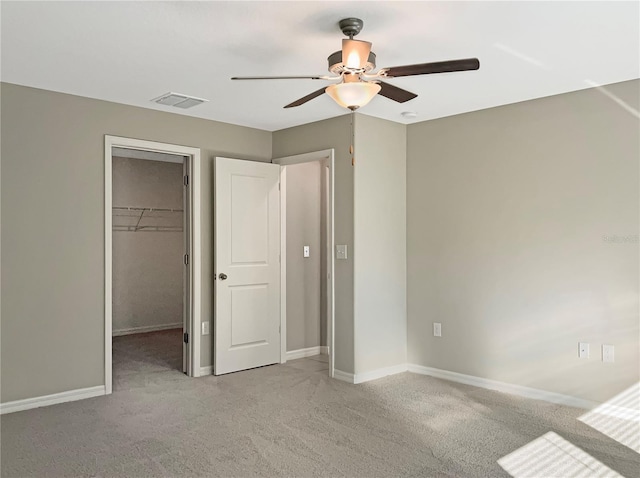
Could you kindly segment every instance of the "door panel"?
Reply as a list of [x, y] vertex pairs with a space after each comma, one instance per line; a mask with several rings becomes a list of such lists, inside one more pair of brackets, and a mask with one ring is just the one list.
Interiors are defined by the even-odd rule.
[[216, 158], [215, 169], [215, 223], [214, 268], [216, 275], [214, 290], [215, 296], [215, 353], [214, 372], [217, 375], [280, 362], [280, 268], [279, 259], [280, 241], [279, 192], [279, 165], [222, 158]]
[[[268, 229], [268, 203], [269, 185], [268, 178], [247, 176], [234, 173], [231, 177], [231, 261], [233, 265], [254, 264], [267, 264], [269, 240]], [[248, 222], [247, 218], [252, 218]]]

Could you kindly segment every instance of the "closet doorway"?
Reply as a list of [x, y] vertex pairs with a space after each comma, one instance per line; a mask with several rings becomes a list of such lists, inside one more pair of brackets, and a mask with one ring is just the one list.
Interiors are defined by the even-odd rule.
[[148, 384], [149, 376], [162, 377], [158, 373], [184, 373], [190, 376], [198, 376], [199, 367], [199, 329], [199, 195], [196, 187], [199, 179], [199, 150], [180, 146], [107, 136], [105, 142], [105, 381], [107, 392]]

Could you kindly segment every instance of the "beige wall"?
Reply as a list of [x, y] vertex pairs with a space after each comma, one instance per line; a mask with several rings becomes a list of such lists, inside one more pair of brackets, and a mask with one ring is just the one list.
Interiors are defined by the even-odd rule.
[[[321, 273], [322, 249], [324, 245], [321, 235], [322, 218], [321, 213], [321, 178], [323, 172], [319, 161], [286, 166], [286, 209], [287, 285], [287, 315], [286, 342], [288, 351], [296, 350], [321, 345]], [[303, 249], [305, 245], [310, 247], [310, 257], [303, 258]]]
[[[179, 144], [202, 148], [201, 186], [202, 190], [202, 320], [212, 320], [212, 191], [213, 159], [216, 155], [264, 161], [270, 160], [272, 149], [271, 132], [3, 83], [1, 87], [1, 162], [2, 245], [1, 350], [2, 402], [104, 384], [104, 134]], [[210, 334], [202, 339], [201, 366], [211, 364], [211, 338]]]
[[[151, 327], [183, 326], [183, 276], [184, 232], [172, 230], [147, 230], [131, 231], [116, 229], [113, 233], [113, 333], [144, 331]], [[113, 181], [112, 193], [113, 207], [157, 208], [181, 210], [183, 206], [183, 165], [178, 163], [114, 157], [112, 161]], [[160, 213], [165, 218], [154, 218], [154, 214], [145, 213], [139, 225], [166, 225], [180, 228], [183, 224], [183, 213]], [[114, 216], [114, 225], [131, 225], [138, 221], [138, 211], [135, 217]]]
[[[640, 138], [638, 117], [598, 90], [592, 89], [410, 125], [408, 129], [407, 190], [408, 332], [409, 362], [603, 402], [640, 379], [638, 288], [639, 176]], [[606, 86], [607, 92], [639, 111], [639, 80]], [[600, 349], [602, 343], [616, 346], [616, 363], [602, 363]], [[577, 359], [578, 341], [591, 343], [591, 359]], [[442, 322], [442, 338], [432, 337], [432, 322]]]
[[355, 284], [354, 301], [355, 373], [360, 374], [392, 366], [405, 364], [407, 359], [406, 268], [406, 126], [357, 113], [355, 126], [354, 219], [354, 270]]
[[[638, 80], [605, 87], [618, 101], [593, 89], [411, 125], [406, 130], [406, 263], [408, 362], [572, 395], [592, 400], [605, 400], [639, 379], [638, 233], [639, 219], [638, 159], [640, 155], [638, 118], [618, 103], [639, 109]], [[351, 117], [347, 115], [274, 133], [2, 83], [2, 151], [2, 249], [1, 346], [2, 402], [104, 384], [104, 284], [103, 151], [105, 134], [194, 146], [202, 149], [202, 320], [212, 320], [213, 157], [220, 156], [260, 160], [335, 148], [335, 242], [349, 245], [349, 260], [336, 260], [336, 369], [361, 373], [393, 364], [402, 357], [402, 217], [402, 126], [357, 115], [356, 169], [350, 161]], [[601, 343], [616, 345], [616, 364], [603, 364], [598, 354]], [[577, 341], [591, 342], [591, 359], [577, 360]], [[201, 365], [211, 364], [211, 335], [202, 341]], [[431, 336], [434, 321], [443, 324], [443, 338]], [[373, 309], [379, 293], [384, 315]]]
[[348, 244], [350, 253], [348, 260], [335, 260], [335, 368], [353, 374], [353, 343], [354, 339], [353, 322], [353, 231], [353, 169], [349, 152], [351, 133], [351, 120], [349, 115], [343, 116], [274, 132], [273, 137], [273, 158], [281, 157], [335, 148], [335, 188], [334, 195], [335, 207], [334, 228], [335, 244]]

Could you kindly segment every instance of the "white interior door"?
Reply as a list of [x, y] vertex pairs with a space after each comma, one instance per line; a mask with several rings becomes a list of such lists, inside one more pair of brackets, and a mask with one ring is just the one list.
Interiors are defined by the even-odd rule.
[[280, 204], [279, 183], [280, 165], [223, 158], [215, 158], [215, 197], [214, 292], [215, 323], [214, 328], [214, 374], [218, 375], [280, 362]]

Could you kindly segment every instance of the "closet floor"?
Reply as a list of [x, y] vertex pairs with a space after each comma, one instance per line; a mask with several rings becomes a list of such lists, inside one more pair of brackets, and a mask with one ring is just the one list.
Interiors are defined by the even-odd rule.
[[174, 378], [178, 380], [183, 379], [182, 366], [182, 329], [172, 329], [161, 331], [113, 337], [113, 390], [125, 390], [147, 386], [160, 380], [164, 381]]

